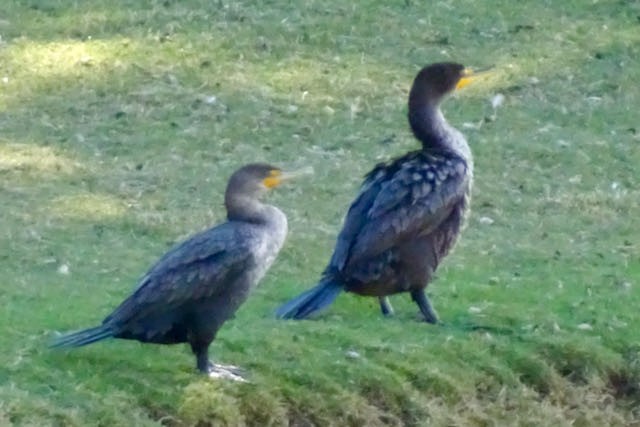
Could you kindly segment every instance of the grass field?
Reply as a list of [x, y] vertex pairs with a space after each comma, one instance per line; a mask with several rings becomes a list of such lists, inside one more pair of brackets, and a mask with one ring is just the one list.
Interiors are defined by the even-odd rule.
[[[112, 1], [26, 0], [3, 2], [0, 11], [0, 425], [65, 426], [163, 425], [298, 426], [455, 425], [602, 426], [640, 425], [640, 331], [637, 327], [640, 288], [640, 1], [630, 0], [510, 2], [477, 0], [344, 2], [335, 0], [270, 1]], [[342, 295], [325, 316], [315, 321], [283, 322], [272, 318], [275, 307], [315, 282], [328, 259], [342, 219], [365, 173], [375, 164], [417, 147], [406, 126], [406, 96], [413, 76], [423, 64], [451, 59], [472, 66], [496, 66], [492, 77], [459, 93], [443, 107], [449, 120], [467, 134], [476, 158], [474, 195], [471, 220], [458, 247], [444, 263], [428, 292], [445, 325], [434, 327], [417, 321], [417, 309], [405, 294], [394, 298], [395, 318], [382, 319], [375, 300]], [[217, 361], [241, 365], [250, 372], [251, 384], [216, 382], [198, 376], [185, 346], [163, 347], [114, 340], [70, 352], [48, 350], [47, 343], [53, 333], [95, 325], [130, 292], [139, 276], [174, 242], [223, 219], [222, 194], [227, 177], [240, 164], [260, 160], [291, 168], [312, 165], [317, 173], [277, 191], [269, 198], [289, 215], [290, 234], [284, 250], [254, 296], [221, 331], [211, 350]], [[502, 93], [505, 102], [495, 109], [489, 100]]]

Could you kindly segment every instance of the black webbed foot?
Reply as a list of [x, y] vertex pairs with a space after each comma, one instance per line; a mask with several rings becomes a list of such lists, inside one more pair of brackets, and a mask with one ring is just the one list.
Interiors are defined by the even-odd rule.
[[199, 372], [208, 376], [211, 378], [216, 378], [225, 379], [242, 382], [248, 382], [244, 377], [244, 371], [240, 368], [236, 366], [219, 364], [214, 363], [208, 359], [208, 348], [202, 348], [196, 354], [197, 364], [197, 368]]
[[249, 382], [244, 376], [244, 371], [240, 368], [236, 366], [232, 365], [216, 364], [210, 361], [209, 360], [207, 374], [210, 378], [225, 379], [240, 382]]

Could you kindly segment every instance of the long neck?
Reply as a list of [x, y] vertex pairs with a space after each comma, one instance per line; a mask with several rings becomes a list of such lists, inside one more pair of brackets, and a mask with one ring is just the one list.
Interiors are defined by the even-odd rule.
[[416, 138], [421, 142], [423, 149], [428, 151], [439, 150], [454, 151], [466, 159], [471, 160], [471, 153], [464, 136], [447, 122], [440, 109], [438, 103], [430, 102], [427, 100], [412, 96], [409, 101], [409, 108], [408, 119], [412, 130]]
[[410, 106], [408, 118], [412, 130], [415, 136], [422, 144], [425, 149], [434, 148], [448, 148], [443, 144], [446, 144], [447, 136], [447, 128], [449, 127], [439, 108], [428, 104], [414, 106]]
[[227, 212], [227, 216], [229, 220], [257, 223], [261, 223], [268, 222], [271, 217], [270, 213], [272, 209], [272, 207], [261, 202], [257, 198], [245, 195], [233, 194], [227, 194], [225, 197], [225, 204]]

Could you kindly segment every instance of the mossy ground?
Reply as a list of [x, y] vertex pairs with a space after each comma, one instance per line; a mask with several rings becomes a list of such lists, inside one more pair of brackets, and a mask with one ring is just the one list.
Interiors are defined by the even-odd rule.
[[[636, 326], [640, 301], [640, 122], [640, 2], [615, 0], [522, 2], [462, 0], [347, 3], [331, 0], [280, 1], [105, 1], [24, 0], [0, 5], [0, 306], [0, 425], [513, 425], [631, 425], [640, 423], [640, 333]], [[444, 105], [448, 119], [466, 133], [476, 156], [473, 214], [463, 238], [428, 290], [446, 326], [436, 328], [416, 321], [416, 308], [405, 295], [393, 298], [397, 317], [383, 320], [374, 300], [345, 295], [318, 321], [282, 322], [272, 319], [276, 306], [314, 283], [327, 260], [343, 216], [366, 170], [415, 146], [406, 123], [406, 95], [413, 76], [422, 64], [453, 59], [470, 66], [495, 66], [493, 77], [465, 90]], [[288, 213], [291, 231], [285, 249], [255, 295], [222, 330], [211, 351], [219, 361], [241, 365], [251, 373], [251, 384], [220, 383], [197, 377], [187, 348], [146, 346], [131, 342], [106, 342], [71, 352], [52, 351], [45, 346], [53, 332], [94, 325], [128, 294], [144, 270], [174, 242], [223, 218], [221, 193], [229, 173], [249, 161], [267, 161], [291, 168], [312, 164], [316, 175], [275, 192], [270, 200]], [[505, 101], [495, 109], [489, 100], [502, 93]]]

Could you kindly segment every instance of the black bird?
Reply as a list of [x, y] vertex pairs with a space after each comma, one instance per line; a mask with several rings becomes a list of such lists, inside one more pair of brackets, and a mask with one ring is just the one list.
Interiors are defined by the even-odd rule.
[[284, 242], [287, 232], [287, 217], [276, 207], [262, 203], [260, 199], [269, 190], [294, 175], [267, 164], [256, 163], [243, 166], [230, 177], [225, 194], [227, 221], [193, 236], [169, 250], [140, 280], [135, 291], [98, 326], [56, 338], [51, 347], [78, 347], [108, 338], [132, 339], [147, 343], [164, 344], [189, 343], [197, 361], [197, 368], [200, 372], [214, 374], [224, 369], [208, 360], [208, 349], [218, 330], [238, 309], [272, 264]]
[[428, 323], [437, 323], [438, 318], [424, 291], [439, 264], [455, 244], [469, 207], [473, 173], [473, 161], [470, 149], [463, 135], [446, 121], [440, 110], [440, 104], [449, 93], [466, 85], [477, 75], [457, 63], [437, 63], [424, 67], [415, 78], [408, 99], [408, 120], [414, 135], [422, 144], [422, 148], [387, 163], [379, 164], [367, 174], [358, 196], [350, 207], [330, 261], [317, 285], [281, 306], [276, 313], [279, 318], [303, 319], [316, 313], [333, 302], [342, 290], [362, 295], [378, 297], [383, 315], [393, 314], [387, 295], [408, 291]]

